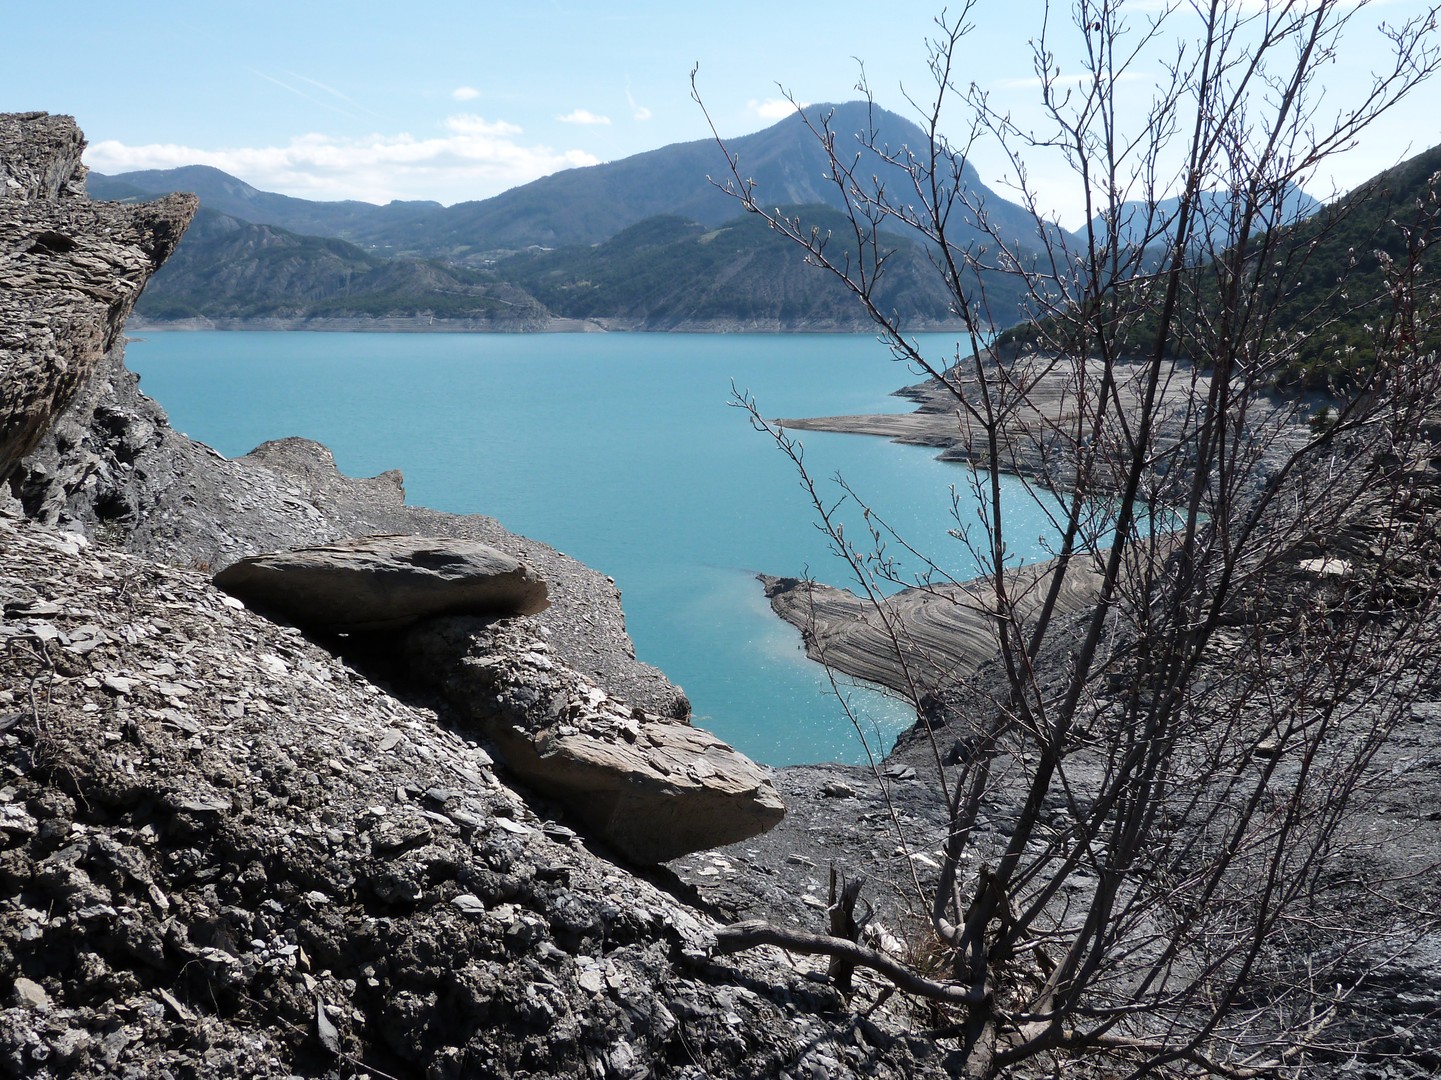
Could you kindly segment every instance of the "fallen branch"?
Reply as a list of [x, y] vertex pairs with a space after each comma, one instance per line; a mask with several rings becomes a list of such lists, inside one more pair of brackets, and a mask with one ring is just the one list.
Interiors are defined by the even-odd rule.
[[970, 988], [954, 983], [941, 982], [922, 976], [891, 957], [853, 942], [825, 935], [777, 927], [760, 920], [749, 920], [730, 925], [717, 931], [715, 954], [725, 955], [762, 945], [774, 945], [788, 951], [811, 955], [824, 955], [875, 971], [889, 980], [900, 990], [925, 998], [960, 1005], [982, 1005], [990, 999], [990, 991]]

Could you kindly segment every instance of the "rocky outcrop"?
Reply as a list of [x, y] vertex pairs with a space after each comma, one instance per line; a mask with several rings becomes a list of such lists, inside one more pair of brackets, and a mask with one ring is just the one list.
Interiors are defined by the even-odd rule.
[[198, 206], [194, 197], [179, 195], [141, 206], [93, 203], [84, 198], [83, 138], [71, 118], [34, 113], [0, 115], [0, 256], [0, 379], [6, 390], [0, 398], [0, 480], [4, 480], [37, 444], [116, 342], [121, 328], [148, 278], [173, 249]]
[[0, 1077], [311, 1076], [482, 1077], [944, 1076], [945, 1055], [928, 1038], [907, 1036], [892, 1012], [857, 1015], [822, 980], [823, 963], [793, 965], [775, 951], [721, 962], [708, 956], [716, 924], [663, 890], [589, 851], [555, 804], [518, 797], [472, 731], [393, 695], [296, 630], [253, 615], [195, 571], [167, 567], [0, 515], [0, 1036]]
[[[387, 678], [422, 696], [438, 691], [463, 723], [472, 723], [502, 755], [513, 776], [571, 808], [587, 835], [603, 841], [631, 863], [649, 864], [745, 839], [771, 828], [785, 813], [766, 771], [718, 739], [673, 716], [664, 716], [619, 701], [556, 655], [535, 624], [503, 617], [536, 613], [547, 607], [545, 585], [525, 565], [483, 544], [412, 536], [375, 536], [242, 559], [214, 576], [215, 584], [260, 611], [275, 613], [298, 626], [331, 634], [364, 634], [360, 654], [400, 652], [406, 663], [386, 669]], [[454, 617], [461, 612], [487, 613], [490, 618]]]
[[785, 811], [766, 771], [706, 731], [620, 702], [552, 655], [550, 647], [521, 622], [450, 618], [427, 621], [405, 634], [401, 648], [416, 686], [436, 686], [464, 717], [477, 723], [520, 779], [573, 809], [590, 833], [610, 845], [628, 860], [645, 865], [747, 839], [774, 827]]
[[247, 557], [227, 567], [213, 578], [217, 586], [258, 609], [275, 612], [299, 626], [336, 634], [400, 629], [433, 615], [468, 613], [534, 615], [548, 607], [547, 584], [523, 563], [485, 544], [460, 540], [411, 536], [383, 535], [342, 540], [326, 545]]
[[81, 163], [86, 140], [72, 118], [40, 112], [0, 114], [0, 199], [30, 202], [85, 198], [86, 167]]
[[[294, 438], [231, 462], [175, 433], [122, 365], [118, 317], [143, 279], [138, 263], [115, 266], [116, 319], [79, 350], [91, 321], [53, 327], [54, 356], [84, 358], [74, 398], [57, 422], [52, 414], [66, 395], [26, 395], [11, 415], [45, 436], [15, 474], [12, 499], [0, 499], [0, 993], [0, 1077], [188, 1076], [944, 1076], [945, 1056], [930, 1039], [912, 1038], [889, 1004], [858, 1016], [825, 984], [816, 966], [772, 953], [715, 961], [711, 919], [589, 850], [556, 802], [517, 793], [491, 759], [473, 722], [391, 691], [294, 628], [263, 619], [210, 584], [211, 571], [252, 553], [384, 531], [484, 542], [535, 568], [551, 586], [551, 607], [526, 619], [527, 653], [556, 659], [602, 719], [626, 722], [620, 699], [676, 721], [689, 715], [684, 696], [632, 654], [613, 581], [482, 517], [460, 518], [406, 506], [398, 473], [361, 481], [340, 476], [324, 447]], [[79, 193], [76, 163], [48, 151], [19, 157], [38, 188], [64, 195], [44, 208], [48, 222], [101, 221], [58, 205]], [[6, 335], [48, 302], [42, 289], [3, 316]], [[715, 758], [705, 736], [688, 728], [699, 763]], [[513, 688], [538, 685], [521, 664]]]

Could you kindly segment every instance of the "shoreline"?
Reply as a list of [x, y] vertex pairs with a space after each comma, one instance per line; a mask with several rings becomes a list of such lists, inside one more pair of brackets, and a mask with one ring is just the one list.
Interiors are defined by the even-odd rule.
[[[670, 325], [652, 325], [641, 319], [613, 317], [583, 318], [548, 317], [531, 321], [519, 320], [503, 323], [482, 319], [441, 319], [423, 315], [384, 317], [198, 317], [183, 319], [153, 319], [136, 314], [127, 321], [127, 329], [136, 332], [272, 331], [287, 332], [435, 333], [526, 334], [561, 333], [726, 334], [814, 334], [875, 336], [870, 323], [849, 321], [796, 323], [773, 319], [745, 320], [724, 319], [686, 320]], [[915, 326], [915, 333], [939, 333], [960, 332], [959, 326], [943, 323], [925, 323]]]
[[[849, 591], [788, 578], [760, 574], [774, 613], [800, 630], [808, 657], [853, 676], [879, 683], [916, 700], [972, 675], [996, 655], [1000, 646], [994, 631], [994, 588], [989, 577], [908, 588], [875, 604]], [[1079, 423], [1076, 388], [1068, 370], [1053, 365], [1047, 356], [1035, 354], [1015, 360], [1026, 389], [1022, 399], [1005, 402], [1008, 421], [998, 430], [998, 461], [991, 460], [985, 430], [958, 407], [957, 397], [977, 385], [974, 370], [948, 369], [945, 384], [934, 377], [893, 392], [916, 403], [910, 413], [839, 415], [775, 420], [781, 428], [883, 437], [899, 443], [937, 448], [939, 460], [961, 462], [979, 470], [993, 468], [1046, 489], [1067, 488], [1076, 480], [1064, 433]], [[1007, 572], [1006, 590], [1023, 620], [1038, 610], [1056, 560], [1026, 565]], [[1209, 376], [1174, 362], [1162, 380], [1161, 405], [1181, 414], [1192, 393], [1206, 394]], [[1058, 601], [1057, 617], [1085, 608], [1100, 587], [1094, 568], [1072, 564]], [[1127, 408], [1138, 405], [1146, 371], [1145, 364], [1117, 363], [1116, 391]], [[1089, 480], [1092, 494], [1102, 497], [1114, 490], [1111, 475], [1102, 469]], [[1294, 424], [1298, 437], [1307, 437], [1303, 425]]]

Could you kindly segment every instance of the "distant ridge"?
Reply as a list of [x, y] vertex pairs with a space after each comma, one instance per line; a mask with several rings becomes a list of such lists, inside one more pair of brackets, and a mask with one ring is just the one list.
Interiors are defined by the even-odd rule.
[[93, 199], [125, 201], [173, 191], [197, 194], [206, 208], [252, 224], [272, 225], [295, 233], [343, 239], [361, 245], [387, 246], [387, 237], [398, 234], [445, 208], [435, 201], [398, 201], [382, 206], [361, 201], [313, 201], [259, 190], [246, 182], [210, 166], [197, 165], [165, 170], [136, 171], [111, 176], [90, 172], [86, 185]]
[[[712, 227], [737, 216], [740, 205], [714, 185], [726, 171], [725, 159], [713, 139], [703, 139], [664, 147], [614, 162], [560, 171], [488, 199], [444, 207], [434, 202], [394, 202], [384, 206], [355, 201], [318, 202], [263, 192], [217, 169], [201, 166], [114, 175], [91, 174], [91, 193], [107, 200], [186, 190], [200, 196], [203, 205], [251, 223], [275, 225], [299, 233], [340, 238], [383, 254], [400, 254], [476, 263], [531, 246], [554, 247], [599, 243], [650, 217], [672, 215]], [[748, 177], [755, 178], [757, 196], [766, 206], [822, 206], [843, 209], [842, 193], [824, 178], [828, 167], [822, 147], [796, 113], [765, 129], [727, 142]], [[829, 116], [843, 150], [851, 132], [875, 130], [878, 141], [893, 148], [927, 146], [926, 134], [912, 122], [892, 112], [856, 103], [810, 106], [811, 117]], [[1021, 237], [1035, 232], [1028, 212], [986, 188], [968, 163], [962, 172], [1001, 229]]]
[[290, 325], [314, 321], [434, 318], [465, 321], [471, 329], [532, 330], [545, 328], [550, 314], [525, 292], [464, 269], [415, 259], [385, 259], [339, 239], [301, 235], [272, 225], [256, 225], [202, 206], [188, 234], [166, 266], [153, 278], [136, 310], [147, 321], [202, 325], [254, 321]]
[[[1179, 196], [1157, 201], [1153, 210], [1143, 201], [1128, 201], [1121, 204], [1117, 212], [1118, 235], [1123, 244], [1164, 249], [1175, 235], [1173, 221], [1180, 208]], [[1209, 191], [1200, 193], [1198, 213], [1194, 228], [1201, 234], [1192, 245], [1200, 253], [1220, 252], [1236, 240], [1234, 225], [1229, 219], [1229, 209], [1234, 204], [1229, 192]], [[1263, 216], [1259, 226], [1268, 230], [1293, 226], [1315, 214], [1324, 205], [1298, 187], [1289, 184], [1272, 221]], [[1104, 216], [1099, 215], [1090, 224], [1098, 237], [1106, 237], [1109, 231]]]
[[[630, 329], [868, 330], [867, 315], [832, 275], [805, 264], [801, 251], [753, 218], [712, 182], [728, 168], [719, 147], [709, 139], [677, 144], [615, 162], [560, 172], [486, 200], [445, 207], [435, 202], [322, 202], [265, 192], [207, 165], [89, 177], [92, 197], [132, 201], [175, 190], [195, 193], [205, 208], [188, 238], [142, 299], [136, 312], [147, 320], [195, 325], [336, 325], [336, 320], [389, 320], [410, 326], [462, 321], [466, 328], [537, 329], [577, 320], [593, 326]], [[827, 177], [826, 153], [798, 114], [727, 144], [764, 205], [782, 207], [823, 229], [843, 230], [843, 194]], [[914, 241], [895, 237], [896, 257], [878, 296], [917, 330], [957, 325], [946, 291]], [[865, 131], [891, 150], [928, 145], [920, 128], [892, 113], [853, 103], [811, 109], [837, 132]], [[994, 220], [1022, 240], [1036, 229], [1028, 213], [986, 189], [969, 165], [959, 165]], [[998, 312], [1016, 312], [1017, 296], [1003, 285], [992, 299]], [[895, 169], [876, 158], [875, 170]]]

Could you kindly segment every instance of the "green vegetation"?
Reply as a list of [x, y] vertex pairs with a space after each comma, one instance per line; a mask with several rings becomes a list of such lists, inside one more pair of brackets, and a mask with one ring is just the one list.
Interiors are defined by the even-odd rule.
[[[1276, 386], [1303, 390], [1348, 389], [1371, 370], [1391, 348], [1418, 346], [1423, 352], [1441, 348], [1441, 328], [1427, 319], [1441, 277], [1428, 251], [1441, 236], [1435, 187], [1441, 168], [1441, 146], [1381, 174], [1308, 219], [1268, 237], [1252, 240], [1248, 250], [1265, 253], [1252, 257], [1241, 277], [1251, 282], [1272, 311], [1264, 337], [1266, 352], [1278, 358], [1271, 378]], [[1188, 277], [1164, 355], [1208, 366], [1223, 290], [1234, 275], [1235, 252], [1222, 250], [1214, 261], [1196, 266]], [[1159, 322], [1150, 279], [1140, 276], [1108, 298], [1108, 320], [1125, 329], [1114, 337], [1122, 350], [1140, 354], [1154, 351]], [[1067, 315], [1038, 324], [1029, 322], [1007, 329], [996, 341], [1004, 349], [1047, 342], [1047, 347], [1078, 348], [1082, 321], [1093, 331], [1097, 318], [1093, 311], [1086, 320]], [[1402, 294], [1419, 298], [1397, 307], [1396, 297]], [[1257, 257], [1269, 262], [1270, 273], [1254, 263]]]
[[380, 258], [341, 240], [299, 235], [273, 226], [249, 224], [203, 208], [169, 263], [153, 278], [138, 307], [142, 315], [159, 320], [288, 318], [395, 317], [429, 316], [503, 323], [519, 329], [541, 324], [547, 312], [531, 297], [480, 272], [416, 260]]
[[1396, 310], [1394, 299], [1399, 274], [1411, 277], [1411, 291], [1426, 297], [1441, 284], [1434, 260], [1424, 256], [1441, 235], [1441, 224], [1436, 219], [1436, 180], [1441, 168], [1441, 147], [1433, 148], [1382, 174], [1294, 229], [1288, 246], [1295, 255], [1288, 266], [1275, 330], [1297, 340], [1295, 361], [1282, 373], [1281, 381], [1309, 388], [1351, 384], [1362, 367], [1375, 363], [1377, 334], [1389, 328], [1397, 344], [1418, 344], [1424, 349], [1441, 349], [1441, 326], [1428, 324], [1425, 310]]
[[[655, 329], [709, 320], [810, 324], [827, 328], [869, 328], [865, 313], [849, 303], [843, 286], [829, 275], [797, 258], [793, 245], [755, 217], [741, 215], [712, 229], [676, 216], [662, 216], [634, 225], [603, 244], [515, 256], [498, 264], [495, 273], [526, 290], [556, 314], [579, 318], [634, 318]], [[936, 284], [923, 250], [910, 241], [894, 238], [895, 257], [878, 295], [880, 302], [907, 321], [946, 322], [951, 320], [946, 293]], [[822, 232], [849, 228], [841, 214], [821, 206], [790, 209]]]

